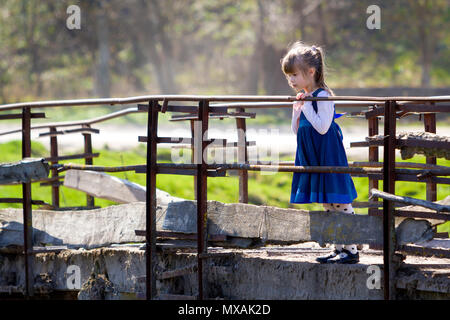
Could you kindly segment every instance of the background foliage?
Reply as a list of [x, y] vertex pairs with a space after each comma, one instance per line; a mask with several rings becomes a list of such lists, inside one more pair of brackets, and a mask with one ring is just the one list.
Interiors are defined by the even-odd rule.
[[[0, 8], [0, 103], [42, 99], [124, 96], [165, 93], [169, 94], [282, 94], [291, 93], [281, 72], [279, 62], [289, 43], [299, 40], [323, 46], [326, 52], [329, 69], [328, 79], [333, 88], [402, 86], [423, 87], [447, 87], [450, 83], [450, 8], [448, 0], [416, 0], [376, 1], [381, 9], [381, 30], [370, 30], [366, 27], [367, 7], [375, 3], [371, 0], [225, 0], [219, 1], [197, 0], [127, 0], [78, 0], [1, 0]], [[67, 7], [74, 4], [81, 8], [81, 30], [70, 30], [66, 27]]]

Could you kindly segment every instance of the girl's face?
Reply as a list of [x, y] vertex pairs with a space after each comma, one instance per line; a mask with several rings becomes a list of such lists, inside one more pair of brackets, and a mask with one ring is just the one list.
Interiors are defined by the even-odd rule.
[[290, 73], [286, 74], [286, 77], [290, 86], [299, 93], [302, 89], [306, 89], [306, 91], [310, 91], [310, 90], [314, 85], [314, 68], [310, 68], [306, 74], [305, 74], [298, 69], [295, 69], [293, 73]]

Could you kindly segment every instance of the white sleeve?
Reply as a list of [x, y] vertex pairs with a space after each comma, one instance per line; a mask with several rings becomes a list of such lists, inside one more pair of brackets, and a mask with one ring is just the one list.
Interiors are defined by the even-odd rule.
[[292, 109], [292, 116], [291, 127], [295, 135], [296, 134], [297, 134], [299, 126], [298, 125], [298, 119], [300, 115], [301, 111], [302, 110], [296, 111], [294, 107]]
[[[327, 133], [331, 125], [332, 121], [334, 117], [334, 101], [317, 101], [317, 108], [318, 112], [316, 113], [312, 105], [312, 101], [305, 101], [303, 106], [302, 111], [307, 119], [311, 124], [316, 131], [323, 135]], [[322, 90], [317, 97], [325, 97], [329, 96], [328, 92]]]

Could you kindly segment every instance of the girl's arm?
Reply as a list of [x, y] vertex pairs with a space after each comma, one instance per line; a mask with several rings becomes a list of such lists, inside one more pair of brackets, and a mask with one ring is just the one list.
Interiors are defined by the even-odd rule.
[[[317, 107], [318, 112], [316, 113], [312, 105], [312, 101], [304, 101], [304, 104], [301, 110], [304, 114], [307, 119], [311, 124], [316, 131], [323, 135], [327, 133], [331, 125], [332, 121], [334, 117], [334, 101], [317, 101]], [[325, 91], [321, 91], [317, 97], [325, 97], [329, 96], [329, 93]]]
[[300, 102], [294, 102], [293, 108], [292, 111], [292, 116], [291, 127], [295, 135], [296, 134], [297, 134], [299, 126], [299, 119], [301, 111], [300, 105], [297, 104]]
[[[298, 131], [299, 125], [299, 120], [301, 112], [301, 109], [305, 101], [295, 101], [293, 105], [292, 119], [291, 123], [291, 127], [295, 135], [296, 133], [296, 136]], [[302, 99], [304, 95], [304, 93], [298, 93], [296, 97], [297, 99], [298, 100]]]

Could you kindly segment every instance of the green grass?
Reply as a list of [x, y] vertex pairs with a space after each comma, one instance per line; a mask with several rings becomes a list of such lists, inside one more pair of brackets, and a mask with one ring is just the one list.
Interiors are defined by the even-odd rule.
[[[264, 174], [260, 172], [249, 171], [249, 203], [259, 205], [266, 205], [284, 208], [300, 208], [310, 210], [321, 210], [322, 206], [318, 204], [310, 204], [294, 205], [289, 203], [292, 173], [276, 173]], [[144, 144], [136, 148], [125, 152], [106, 150], [93, 150], [100, 153], [100, 157], [94, 159], [94, 165], [117, 166], [139, 164], [145, 164], [146, 150]], [[236, 203], [239, 199], [239, 185], [237, 176], [208, 178], [208, 200], [215, 200], [227, 203]], [[189, 176], [159, 174], [157, 178], [157, 188], [167, 192], [174, 196], [194, 200], [194, 189], [193, 177]], [[396, 182], [396, 194], [421, 199], [426, 199], [426, 183]], [[61, 186], [60, 193], [60, 206], [82, 206], [86, 204], [86, 197], [84, 193]], [[0, 163], [20, 160], [21, 151], [21, 141], [12, 141], [0, 145]], [[51, 187], [40, 187], [37, 182], [31, 186], [33, 199], [51, 203]], [[358, 195], [357, 201], [368, 201], [368, 178], [353, 178]], [[128, 180], [146, 186], [145, 175], [132, 172], [109, 173], [119, 178]], [[15, 186], [0, 186], [0, 197], [21, 197], [21, 185]], [[47, 156], [47, 151], [41, 143], [32, 142], [32, 157], [38, 157]], [[170, 162], [171, 154], [169, 149], [159, 148], [158, 153], [158, 162]], [[438, 201], [450, 195], [450, 186], [440, 184], [437, 189]], [[95, 199], [95, 204], [102, 207], [116, 204], [112, 201], [101, 199]], [[425, 156], [416, 156], [405, 161], [410, 162], [425, 163]], [[438, 227], [438, 232], [450, 232], [450, 221]], [[0, 204], [0, 208], [13, 207], [20, 208], [21, 204]], [[436, 160], [439, 165], [450, 166], [450, 161], [443, 159]], [[358, 214], [367, 214], [367, 209], [355, 209]], [[279, 161], [293, 161], [291, 157], [283, 157]], [[83, 163], [83, 160], [72, 160], [63, 162]], [[382, 180], [378, 188], [382, 191]]]

